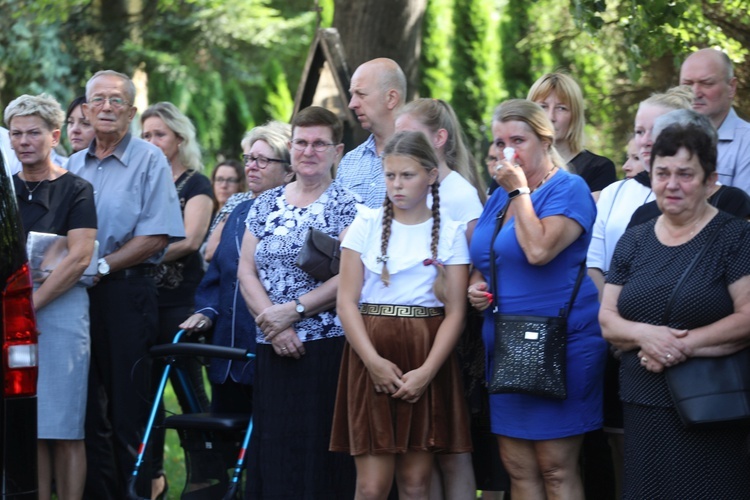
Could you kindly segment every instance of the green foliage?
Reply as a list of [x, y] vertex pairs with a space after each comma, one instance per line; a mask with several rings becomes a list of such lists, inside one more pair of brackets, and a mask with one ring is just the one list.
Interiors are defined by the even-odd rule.
[[267, 69], [265, 73], [269, 82], [267, 96], [267, 104], [263, 107], [270, 118], [284, 122], [290, 122], [294, 107], [294, 100], [289, 89], [286, 77], [282, 68], [278, 61], [271, 61], [268, 65]]
[[502, 82], [507, 96], [511, 98], [524, 98], [533, 80], [531, 73], [531, 51], [527, 44], [522, 43], [531, 30], [531, 22], [529, 16], [530, 3], [525, 0], [507, 0], [502, 12], [499, 29]]
[[453, 64], [452, 66], [454, 33], [453, 18], [454, 0], [433, 0], [428, 3], [425, 11], [420, 68], [421, 77], [419, 91], [420, 95], [442, 99], [448, 102], [452, 101], [453, 87]]
[[454, 50], [452, 59], [454, 88], [451, 103], [457, 114], [469, 139], [473, 151], [481, 149], [492, 108], [498, 102], [499, 90], [493, 78], [497, 73], [491, 69], [492, 61], [488, 56], [488, 41], [492, 39], [490, 35], [492, 4], [491, 0], [455, 0], [454, 13], [454, 23], [456, 36], [453, 42]]
[[60, 43], [61, 33], [61, 24], [57, 22], [50, 23], [47, 29], [37, 33], [34, 19], [24, 10], [31, 7], [24, 4], [0, 3], [0, 103], [3, 107], [20, 94], [36, 94], [46, 92], [58, 99], [64, 109], [72, 95], [68, 87], [72, 80], [70, 68], [71, 58]]

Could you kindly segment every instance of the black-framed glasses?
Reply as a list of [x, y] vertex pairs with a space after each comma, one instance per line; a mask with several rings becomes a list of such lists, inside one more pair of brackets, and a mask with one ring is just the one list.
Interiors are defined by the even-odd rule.
[[103, 97], [99, 96], [91, 98], [88, 102], [92, 107], [98, 108], [104, 106], [105, 101], [109, 103], [111, 107], [120, 108], [129, 104], [127, 101], [120, 97]]
[[330, 147], [336, 145], [333, 143], [327, 143], [323, 141], [315, 141], [311, 143], [307, 141], [300, 139], [294, 139], [292, 143], [293, 148], [299, 151], [305, 151], [308, 146], [312, 146], [312, 149], [316, 152], [324, 152]]
[[242, 157], [245, 165], [248, 165], [253, 162], [256, 162], [257, 167], [260, 169], [264, 169], [268, 166], [270, 162], [275, 162], [283, 164], [287, 163], [285, 160], [269, 158], [262, 156], [258, 156], [250, 154], [243, 154]]

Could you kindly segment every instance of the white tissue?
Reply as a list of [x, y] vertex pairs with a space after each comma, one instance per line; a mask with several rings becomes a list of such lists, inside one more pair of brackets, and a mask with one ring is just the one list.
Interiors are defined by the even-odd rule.
[[503, 149], [503, 153], [505, 158], [507, 162], [512, 162], [513, 158], [514, 158], [515, 152], [514, 148], [510, 147], [507, 147]]

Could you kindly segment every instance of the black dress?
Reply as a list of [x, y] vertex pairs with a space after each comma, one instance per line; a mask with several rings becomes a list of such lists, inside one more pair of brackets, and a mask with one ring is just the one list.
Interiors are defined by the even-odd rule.
[[[622, 354], [621, 362], [621, 395], [625, 410], [625, 499], [737, 499], [750, 498], [750, 459], [748, 455], [748, 430], [731, 428], [706, 431], [686, 431], [682, 426], [671, 399], [664, 375], [647, 371], [641, 366], [635, 349]], [[618, 301], [618, 311], [623, 318], [631, 321], [657, 325], [661, 323], [666, 303], [682, 273], [716, 227], [729, 219], [721, 233], [683, 285], [671, 313], [669, 326], [680, 329], [693, 329], [713, 323], [733, 313], [733, 302], [728, 290], [729, 285], [750, 273], [750, 226], [747, 222], [720, 211], [693, 239], [681, 245], [670, 247], [659, 242], [654, 231], [655, 219], [627, 230], [616, 247], [607, 282], [623, 286]]]
[[586, 182], [591, 192], [595, 192], [603, 190], [604, 188], [618, 180], [614, 163], [608, 158], [592, 153], [587, 150], [583, 150], [568, 163], [571, 171], [581, 176]]

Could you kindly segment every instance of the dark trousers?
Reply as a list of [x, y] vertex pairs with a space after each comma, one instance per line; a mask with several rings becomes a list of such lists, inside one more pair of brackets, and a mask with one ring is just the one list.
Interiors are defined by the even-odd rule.
[[[131, 476], [151, 406], [150, 363], [147, 352], [156, 340], [158, 325], [157, 292], [151, 277], [137, 276], [122, 279], [106, 278], [89, 290], [91, 321], [91, 365], [89, 375], [89, 392], [86, 422], [87, 477], [84, 497], [88, 499], [124, 499], [128, 480]], [[136, 490], [139, 495], [150, 498], [151, 476], [147, 460], [139, 472]]]

